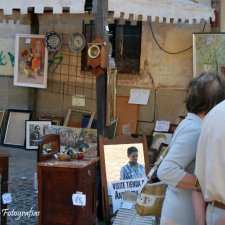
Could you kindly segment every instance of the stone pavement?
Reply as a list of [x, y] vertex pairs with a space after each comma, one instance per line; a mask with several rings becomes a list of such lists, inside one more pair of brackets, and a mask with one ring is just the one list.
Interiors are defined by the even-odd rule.
[[[7, 217], [7, 225], [37, 225], [38, 221], [38, 217], [36, 215], [38, 212], [38, 195], [34, 187], [34, 175], [36, 171], [37, 165], [36, 160], [36, 156], [37, 152], [30, 150], [25, 150], [22, 148], [11, 148], [3, 146], [0, 146], [0, 148], [9, 151], [12, 156], [9, 160], [9, 185], [8, 183], [9, 191], [7, 192], [11, 193], [12, 199], [12, 203], [8, 204], [9, 214], [15, 214]], [[19, 217], [17, 214], [20, 212], [30, 212], [30, 217], [27, 215]], [[104, 222], [98, 222], [98, 225], [104, 225]]]

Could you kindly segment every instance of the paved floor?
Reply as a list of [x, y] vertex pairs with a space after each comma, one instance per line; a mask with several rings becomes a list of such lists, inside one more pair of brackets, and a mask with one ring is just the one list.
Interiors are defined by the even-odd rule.
[[[7, 225], [37, 225], [38, 221], [38, 217], [36, 215], [38, 212], [38, 195], [34, 187], [34, 174], [36, 171], [36, 151], [28, 151], [21, 148], [9, 148], [4, 146], [0, 146], [0, 148], [6, 150], [10, 152], [12, 156], [9, 161], [9, 193], [11, 193], [12, 199], [12, 203], [8, 204], [9, 214], [7, 221]], [[17, 214], [22, 212], [26, 212], [28, 213], [25, 215], [20, 216]], [[98, 225], [104, 225], [104, 222], [99, 222]]]

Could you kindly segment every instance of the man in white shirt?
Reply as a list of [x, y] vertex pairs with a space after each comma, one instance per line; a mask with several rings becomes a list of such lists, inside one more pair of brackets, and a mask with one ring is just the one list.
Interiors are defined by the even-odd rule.
[[208, 113], [203, 121], [202, 128], [198, 145], [196, 159], [196, 163], [195, 172], [199, 182], [205, 202], [209, 202], [208, 203], [206, 214], [207, 225], [225, 224], [224, 220], [225, 218], [225, 153], [225, 101], [223, 101], [217, 105]]

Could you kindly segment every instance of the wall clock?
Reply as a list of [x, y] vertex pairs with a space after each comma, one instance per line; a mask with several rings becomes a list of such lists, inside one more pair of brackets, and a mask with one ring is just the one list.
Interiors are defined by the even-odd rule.
[[84, 34], [78, 33], [74, 33], [69, 37], [68, 44], [71, 50], [75, 52], [79, 52], [82, 51], [86, 44], [86, 41], [84, 36], [82, 35]]

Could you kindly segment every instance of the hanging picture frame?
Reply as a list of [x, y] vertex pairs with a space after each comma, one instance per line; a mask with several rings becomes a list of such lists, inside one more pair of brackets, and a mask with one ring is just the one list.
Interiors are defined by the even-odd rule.
[[225, 76], [225, 33], [219, 32], [221, 33], [194, 33], [193, 36], [193, 77], [197, 76], [203, 72], [211, 71], [212, 72], [216, 72]]
[[44, 41], [45, 35], [21, 34], [16, 34], [15, 49], [15, 55], [14, 78], [14, 85], [19, 86], [39, 88], [47, 88], [47, 79], [48, 57], [48, 52]]
[[3, 131], [3, 139], [2, 144], [6, 146], [17, 147], [24, 147], [25, 141], [25, 121], [30, 119], [31, 115], [31, 111], [29, 110], [25, 110], [9, 109], [7, 113], [6, 120], [6, 124]]

